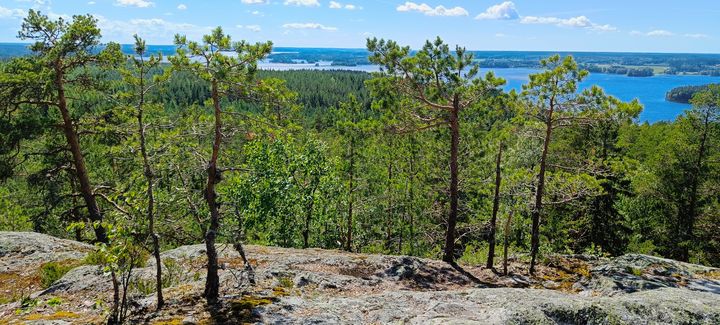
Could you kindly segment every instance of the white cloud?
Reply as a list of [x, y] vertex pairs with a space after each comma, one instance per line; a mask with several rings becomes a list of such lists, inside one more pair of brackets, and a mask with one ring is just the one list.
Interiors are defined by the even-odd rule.
[[116, 0], [115, 5], [118, 6], [124, 6], [122, 7], [132, 6], [141, 8], [145, 8], [153, 6], [155, 6], [155, 3], [150, 1], [140, 0]]
[[476, 19], [481, 20], [514, 20], [519, 18], [519, 15], [517, 11], [514, 3], [510, 1], [507, 1], [500, 4], [489, 7], [486, 11], [476, 16]]
[[241, 0], [241, 3], [246, 4], [265, 4], [269, 3], [269, 0]]
[[355, 4], [346, 4], [344, 5], [338, 2], [334, 1], [330, 1], [329, 4], [329, 8], [334, 9], [340, 9], [353, 10], [357, 10], [362, 9], [362, 7], [354, 5]]
[[415, 11], [420, 12], [428, 16], [467, 16], [469, 15], [468, 11], [463, 8], [458, 6], [451, 8], [447, 8], [441, 5], [434, 7], [434, 8], [424, 3], [419, 4], [412, 2], [405, 2], [405, 4], [399, 6], [395, 9], [400, 12], [406, 12]]
[[184, 4], [179, 4], [177, 7], [178, 10], [186, 10], [187, 8], [188, 7]]
[[654, 30], [649, 32], [645, 35], [650, 36], [656, 36], [663, 37], [674, 36], [675, 34], [675, 33], [665, 30]]
[[20, 9], [11, 9], [0, 6], [0, 18], [20, 18], [24, 17], [26, 13], [24, 10]]
[[561, 27], [567, 27], [587, 29], [597, 31], [614, 31], [618, 28], [607, 24], [603, 25], [595, 23], [585, 16], [581, 16], [569, 18], [545, 17], [529, 16], [525, 16], [521, 18], [520, 22], [524, 24], [546, 24], [555, 25]]
[[14, 1], [21, 2], [31, 3], [35, 4], [33, 6], [34, 8], [38, 8], [38, 6], [43, 6], [47, 4], [49, 2], [45, 0], [16, 0]]
[[318, 23], [289, 23], [287, 24], [282, 25], [283, 28], [288, 29], [312, 29], [330, 31], [335, 31], [339, 28], [326, 26]]
[[246, 26], [240, 25], [236, 25], [237, 28], [241, 29], [245, 29], [249, 30], [253, 32], [260, 32], [261, 30], [261, 26], [257, 25], [244, 25]]
[[659, 37], [666, 37], [675, 36], [675, 33], [665, 30], [657, 29], [659, 30], [654, 30], [647, 32], [643, 32], [635, 30], [631, 31], [629, 35], [638, 36]]
[[176, 33], [187, 35], [189, 39], [199, 39], [213, 29], [209, 26], [202, 26], [186, 23], [178, 23], [169, 21], [159, 18], [141, 19], [121, 20], [115, 20], [109, 19], [101, 15], [94, 15], [98, 20], [98, 25], [102, 31], [104, 39], [120, 42], [130, 42], [133, 34], [138, 34], [150, 43], [163, 44], [168, 44], [172, 42], [173, 38]]
[[657, 37], [667, 37], [680, 36], [688, 38], [701, 39], [709, 38], [710, 36], [706, 34], [698, 33], [692, 33], [678, 34], [674, 32], [666, 30], [660, 29], [655, 29], [657, 30], [652, 30], [648, 32], [643, 32], [635, 30], [631, 31], [629, 34], [634, 36]]
[[320, 6], [320, 3], [316, 0], [285, 0], [284, 5], [303, 6], [311, 7], [314, 6]]
[[86, 3], [89, 5], [94, 5], [97, 3], [94, 1], [90, 1]]

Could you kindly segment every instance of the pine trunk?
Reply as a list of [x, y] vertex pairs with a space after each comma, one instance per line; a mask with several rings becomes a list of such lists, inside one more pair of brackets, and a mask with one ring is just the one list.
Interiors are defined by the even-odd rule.
[[354, 135], [351, 139], [350, 147], [349, 168], [349, 175], [348, 198], [347, 225], [348, 228], [346, 236], [345, 245], [345, 250], [349, 252], [352, 250], [352, 243], [353, 221], [353, 197], [354, 187], [353, 183], [354, 179], [354, 149], [355, 142]]
[[539, 231], [542, 208], [542, 201], [544, 192], [547, 158], [552, 134], [553, 126], [552, 120], [554, 111], [554, 99], [551, 99], [546, 123], [546, 132], [543, 145], [543, 149], [540, 164], [540, 169], [537, 178], [538, 183], [537, 184], [535, 196], [535, 205], [531, 213], [532, 223], [531, 248], [531, 263], [529, 272], [532, 275], [535, 271], [536, 260], [539, 248]]
[[56, 68], [55, 86], [57, 87], [58, 105], [63, 121], [63, 128], [65, 136], [72, 154], [76, 175], [79, 182], [81, 194], [86, 204], [90, 219], [94, 223], [93, 228], [98, 242], [108, 243], [108, 240], [105, 228], [100, 224], [103, 220], [103, 218], [93, 192], [85, 162], [80, 146], [78, 137], [68, 109], [64, 86], [63, 72]]
[[212, 98], [214, 107], [215, 125], [215, 131], [212, 155], [208, 165], [208, 178], [205, 192], [205, 196], [210, 212], [210, 224], [206, 232], [205, 237], [207, 261], [207, 273], [204, 294], [206, 301], [210, 304], [216, 303], [219, 296], [218, 258], [215, 243], [219, 226], [219, 218], [220, 220], [219, 208], [217, 204], [215, 187], [219, 180], [217, 164], [222, 138], [222, 119], [219, 98], [219, 92], [217, 82], [213, 80], [212, 85]]
[[137, 117], [140, 142], [140, 150], [143, 162], [144, 174], [147, 184], [147, 189], [146, 191], [148, 203], [147, 209], [148, 231], [152, 239], [153, 254], [156, 264], [156, 275], [157, 309], [160, 310], [164, 304], [164, 299], [162, 291], [162, 263], [160, 255], [160, 250], [159, 237], [155, 231], [155, 227], [154, 204], [155, 204], [153, 182], [154, 184], [154, 175], [147, 151], [145, 128], [143, 119], [144, 117], [144, 71], [142, 66], [140, 72], [139, 99]]
[[456, 95], [453, 102], [453, 108], [450, 112], [450, 117], [449, 117], [451, 136], [450, 159], [450, 185], [449, 189], [450, 209], [447, 224], [447, 228], [445, 246], [443, 261], [450, 263], [454, 263], [455, 257], [455, 236], [458, 211], [458, 177], [459, 169], [458, 164], [459, 142], [460, 133], [459, 126], [459, 99]]
[[502, 146], [502, 142], [499, 146], [498, 151], [496, 158], [496, 167], [495, 184], [493, 204], [492, 214], [490, 222], [489, 241], [489, 246], [488, 257], [486, 265], [487, 268], [493, 268], [495, 251], [496, 241], [495, 242], [497, 216], [499, 208], [500, 199], [501, 175]]

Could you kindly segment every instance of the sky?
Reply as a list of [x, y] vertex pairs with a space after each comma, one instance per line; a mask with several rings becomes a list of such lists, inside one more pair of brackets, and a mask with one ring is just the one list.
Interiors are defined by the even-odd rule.
[[458, 44], [472, 50], [655, 52], [706, 53], [720, 53], [720, 0], [512, 0], [438, 0], [416, 1], [384, 0], [80, 0], [0, 0], [0, 42], [21, 42], [16, 36], [23, 17], [31, 7], [55, 18], [89, 13], [96, 17], [106, 42], [132, 43], [132, 34], [137, 33], [151, 44], [171, 44], [175, 33], [187, 35], [191, 39], [197, 39], [219, 25], [236, 40], [261, 41], [271, 40], [278, 47], [364, 48], [367, 37], [392, 39], [418, 49], [426, 40], [441, 36], [448, 44]]

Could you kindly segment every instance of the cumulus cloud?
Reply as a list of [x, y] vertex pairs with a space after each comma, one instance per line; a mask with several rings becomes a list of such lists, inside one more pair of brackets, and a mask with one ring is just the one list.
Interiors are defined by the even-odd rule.
[[179, 4], [177, 7], [178, 10], [186, 10], [187, 8], [188, 7], [184, 4]]
[[414, 11], [422, 13], [428, 16], [468, 16], [469, 14], [467, 10], [463, 8], [458, 6], [451, 8], [447, 8], [441, 5], [436, 6], [434, 8], [427, 4], [423, 3], [419, 4], [412, 2], [405, 2], [404, 4], [397, 7], [397, 11], [402, 12], [409, 12]]
[[137, 34], [148, 40], [149, 43], [165, 44], [172, 41], [174, 35], [179, 33], [186, 35], [191, 39], [198, 39], [212, 30], [211, 26], [202, 26], [186, 23], [181, 23], [169, 21], [159, 18], [141, 19], [119, 20], [109, 19], [101, 15], [94, 15], [98, 20], [98, 25], [102, 31], [105, 39], [121, 42], [130, 42], [132, 34]]
[[481, 20], [514, 20], [519, 18], [519, 15], [517, 11], [514, 3], [510, 1], [507, 1], [500, 4], [489, 7], [486, 11], [476, 16], [476, 19]]
[[20, 18], [24, 17], [26, 13], [24, 10], [20, 9], [11, 9], [0, 6], [0, 18]]
[[269, 0], [241, 0], [241, 3], [246, 4], [265, 4], [269, 3]]
[[150, 7], [155, 5], [155, 3], [153, 2], [142, 0], [116, 0], [114, 5], [126, 7], [131, 6], [135, 7], [144, 8]]
[[311, 7], [315, 7], [320, 6], [320, 3], [316, 0], [285, 0], [284, 5], [302, 6]]
[[339, 29], [335, 27], [325, 26], [321, 24], [317, 23], [290, 23], [282, 25], [283, 28], [288, 29], [311, 29], [329, 31], [335, 31]]
[[561, 27], [567, 27], [587, 29], [597, 31], [614, 31], [618, 28], [607, 24], [603, 25], [595, 23], [585, 16], [581, 16], [569, 18], [545, 17], [529, 16], [525, 16], [521, 18], [520, 22], [524, 24], [546, 24], [555, 25]]
[[362, 9], [362, 7], [354, 5], [355, 4], [346, 4], [344, 5], [338, 2], [334, 1], [330, 1], [329, 4], [329, 8], [334, 9], [338, 9], [355, 10]]

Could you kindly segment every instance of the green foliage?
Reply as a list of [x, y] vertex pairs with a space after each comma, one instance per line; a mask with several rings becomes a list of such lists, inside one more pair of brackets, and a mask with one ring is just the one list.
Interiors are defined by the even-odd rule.
[[632, 253], [644, 254], [649, 255], [655, 255], [657, 247], [654, 245], [652, 240], [640, 241], [641, 235], [636, 235], [631, 237], [629, 244], [628, 242], [627, 252]]
[[3, 216], [0, 220], [0, 231], [29, 231], [33, 229], [32, 218], [27, 212], [25, 207], [18, 200], [21, 193], [12, 190], [15, 186], [9, 182], [5, 182], [5, 186], [0, 186], [0, 211], [2, 211]]
[[[512, 252], [521, 256], [530, 251], [531, 218], [546, 121], [554, 125], [548, 148], [539, 253], [589, 253], [605, 256], [631, 252], [666, 256], [720, 266], [720, 164], [717, 87], [708, 87], [693, 98], [693, 108], [675, 121], [641, 125], [634, 121], [642, 108], [637, 101], [623, 102], [594, 87], [579, 92], [579, 85], [587, 75], [572, 58], [555, 56], [531, 64], [542, 67], [519, 92], [502, 92], [503, 81], [492, 74], [480, 76], [479, 64], [496, 64], [492, 60], [479, 61], [461, 47], [451, 48], [439, 39], [429, 41], [416, 52], [387, 40], [369, 39], [370, 61], [383, 66], [383, 73], [339, 71], [258, 71], [257, 61], [269, 55], [272, 43], [234, 42], [219, 28], [197, 43], [178, 36], [179, 53], [168, 58], [146, 54], [138, 37], [137, 49], [146, 56], [122, 56], [116, 44], [101, 45], [96, 19], [89, 15], [54, 20], [31, 10], [19, 35], [30, 42], [35, 55], [8, 60], [0, 65], [0, 230], [37, 231], [89, 242], [98, 223], [90, 220], [65, 137], [56, 127], [62, 119], [56, 108], [53, 61], [62, 57], [66, 70], [68, 107], [104, 219], [103, 226], [110, 226], [111, 240], [88, 255], [83, 263], [97, 265], [121, 277], [144, 263], [149, 245], [147, 174], [141, 161], [138, 117], [139, 94], [144, 92], [143, 123], [154, 192], [155, 229], [165, 248], [200, 242], [208, 230], [207, 169], [216, 133], [212, 89], [215, 81], [222, 118], [217, 186], [220, 220], [217, 240], [229, 242], [239, 239], [258, 244], [297, 247], [344, 248], [351, 227], [353, 251], [441, 257], [450, 203], [448, 187], [449, 107], [459, 102], [459, 145], [457, 251], [463, 263], [484, 264], [493, 196], [494, 158], [502, 146], [499, 224], [510, 214], [514, 215], [508, 234]], [[185, 275], [179, 261], [163, 260], [162, 288], [172, 287]], [[48, 286], [67, 271], [62, 264], [47, 264], [43, 269]], [[133, 290], [148, 294], [156, 290], [150, 281], [130, 284]], [[54, 46], [38, 33], [42, 29], [62, 36]], [[550, 100], [561, 103], [551, 119], [547, 116]], [[197, 271], [192, 277], [199, 281], [205, 274]], [[146, 77], [140, 86], [139, 70]]]
[[52, 297], [46, 301], [46, 305], [47, 305], [50, 307], [54, 307], [58, 306], [62, 304], [62, 299], [58, 297]]
[[[182, 277], [185, 271], [181, 263], [180, 263], [174, 259], [169, 258], [162, 260], [164, 268], [162, 279], [162, 288], [168, 288], [173, 286], [179, 284]], [[197, 281], [197, 279], [194, 280]]]
[[65, 275], [69, 271], [74, 268], [77, 267], [77, 263], [57, 262], [49, 262], [42, 265], [40, 269], [40, 276], [41, 284], [43, 288], [48, 288], [54, 283]]
[[484, 265], [487, 260], [488, 252], [488, 247], [487, 243], [483, 242], [476, 245], [472, 244], [467, 244], [464, 251], [463, 255], [458, 260], [464, 264], [477, 266]]

